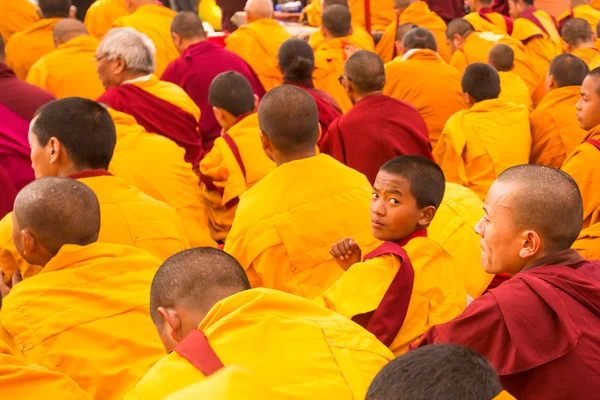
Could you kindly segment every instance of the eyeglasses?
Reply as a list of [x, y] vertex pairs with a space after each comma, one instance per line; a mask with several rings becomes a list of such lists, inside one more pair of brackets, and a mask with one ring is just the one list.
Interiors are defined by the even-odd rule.
[[96, 62], [97, 63], [101, 60], [107, 57], [108, 55], [108, 53], [106, 53], [102, 55], [98, 57], [99, 56], [94, 56], [91, 60], [92, 62]]

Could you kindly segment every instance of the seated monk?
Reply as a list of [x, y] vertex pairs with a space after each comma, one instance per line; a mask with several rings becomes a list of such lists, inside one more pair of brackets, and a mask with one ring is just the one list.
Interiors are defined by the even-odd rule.
[[[29, 123], [3, 105], [0, 105], [0, 164], [10, 179], [13, 187], [18, 191], [35, 178], [31, 165], [30, 154], [31, 150], [27, 139], [29, 127]], [[12, 209], [12, 203], [10, 208]]]
[[38, 10], [34, 3], [28, 0], [2, 0], [0, 3], [0, 15], [4, 16], [0, 20], [0, 35], [4, 42], [8, 42], [9, 40], [15, 33], [20, 32], [39, 21], [40, 17], [38, 13]]
[[471, 188], [483, 201], [491, 185], [500, 173], [511, 166], [528, 163], [531, 145], [531, 136], [528, 111], [525, 107], [497, 100], [500, 93], [500, 81], [497, 71], [491, 66], [479, 63], [468, 66], [462, 79], [462, 86], [466, 101], [471, 108], [457, 113], [448, 120], [439, 142], [433, 152], [434, 157], [444, 171], [447, 180]]
[[581, 84], [589, 72], [588, 68], [582, 60], [571, 54], [563, 54], [554, 59], [550, 65], [546, 86], [547, 93], [542, 101], [530, 115], [530, 123], [532, 135], [532, 145], [529, 163], [560, 168], [568, 155], [578, 146], [582, 143], [588, 134], [586, 130], [580, 128], [579, 121], [573, 110], [580, 99]]
[[84, 23], [90, 35], [100, 39], [112, 28], [115, 21], [121, 17], [129, 14], [126, 4], [126, 0], [95, 0], [88, 9], [85, 16]]
[[46, 177], [32, 182], [19, 193], [15, 202], [15, 210], [11, 217], [14, 225], [13, 239], [20, 255], [29, 263], [40, 266], [42, 270], [39, 275], [16, 284], [3, 299], [0, 314], [0, 324], [13, 338], [16, 346], [27, 360], [69, 376], [94, 399], [121, 399], [160, 357], [161, 347], [147, 318], [150, 283], [161, 261], [144, 251], [133, 247], [97, 242], [101, 222], [100, 207], [94, 191], [84, 184], [68, 178]]
[[[51, 52], [56, 48], [53, 39], [53, 28], [61, 19], [69, 17], [71, 8], [71, 0], [38, 0], [39, 11], [41, 19], [25, 29], [14, 34], [6, 44], [6, 63], [14, 72], [19, 79], [25, 80], [29, 70], [39, 58]], [[2, 19], [7, 18], [3, 14]]]
[[254, 93], [260, 98], [265, 95], [265, 91], [259, 79], [250, 66], [239, 56], [214, 43], [207, 41], [207, 36], [202, 23], [197, 13], [189, 12], [180, 12], [174, 19], [171, 25], [171, 34], [176, 47], [181, 56], [170, 64], [162, 75], [161, 80], [174, 83], [183, 88], [200, 109], [202, 117], [199, 124], [199, 131], [202, 138], [204, 152], [210, 152], [214, 142], [221, 134], [221, 127], [215, 117], [208, 99], [209, 86], [216, 76], [226, 71], [235, 71], [243, 75], [249, 82]]
[[382, 94], [386, 78], [384, 65], [381, 59], [374, 53], [362, 50], [353, 54], [345, 63], [342, 83], [355, 105], [347, 114], [337, 119], [331, 124], [320, 145], [320, 150], [346, 165], [364, 174], [372, 184], [375, 180], [380, 166], [397, 156], [404, 155], [418, 155], [433, 160], [426, 123], [413, 105]]
[[318, 296], [342, 275], [343, 271], [329, 253], [330, 241], [352, 236], [361, 247], [372, 249], [376, 244], [370, 232], [367, 210], [370, 199], [370, 184], [363, 175], [324, 154], [316, 155], [316, 143], [319, 135], [318, 112], [315, 102], [309, 94], [297, 87], [286, 85], [268, 92], [259, 105], [258, 112], [262, 144], [267, 155], [277, 164], [277, 168], [246, 192], [240, 200], [232, 228], [227, 238], [224, 249], [240, 262], [248, 274], [252, 287], [265, 287], [280, 290], [312, 299]]
[[466, 0], [466, 4], [469, 8], [471, 12], [463, 17], [467, 21], [479, 32], [491, 32], [504, 35], [511, 35], [513, 28], [513, 22], [511, 18], [507, 16], [495, 11], [491, 8], [493, 1], [491, 0]]
[[501, 90], [498, 99], [502, 101], [511, 102], [518, 105], [522, 105], [530, 111], [532, 110], [533, 106], [529, 89], [521, 77], [514, 72], [514, 52], [511, 47], [505, 44], [496, 44], [490, 51], [488, 57], [488, 64], [497, 70], [500, 80], [500, 84]]
[[567, 52], [572, 54], [582, 59], [586, 64], [590, 64], [594, 58], [600, 56], [600, 51], [594, 47], [595, 45], [595, 34], [588, 22], [586, 20], [579, 18], [572, 18], [565, 23], [561, 31], [562, 38], [567, 45]]
[[393, 360], [382, 369], [372, 382], [367, 393], [366, 400], [394, 400], [403, 399], [420, 400], [443, 399], [478, 400], [515, 400], [508, 392], [504, 391], [498, 375], [491, 364], [482, 356], [468, 347], [446, 344], [438, 344], [415, 350], [401, 356]]
[[27, 82], [46, 90], [58, 98], [73, 97], [82, 97], [94, 100], [104, 93], [104, 88], [96, 72], [94, 63], [90, 62], [93, 58], [99, 43], [97, 39], [87, 34], [85, 26], [79, 21], [75, 19], [63, 19], [54, 26], [53, 33], [56, 50], [40, 58], [31, 68], [27, 76]]
[[241, 265], [232, 257], [220, 250], [208, 248], [197, 248], [174, 255], [160, 267], [152, 283], [150, 301], [152, 319], [168, 354], [153, 367], [125, 399], [159, 400], [187, 386], [203, 381], [214, 373], [230, 365], [238, 365], [253, 372], [259, 382], [268, 382], [275, 393], [287, 399], [364, 399], [368, 384], [376, 374], [394, 356], [375, 337], [349, 320], [306, 299], [271, 289], [252, 289]]
[[97, 69], [99, 77], [107, 91], [97, 100], [117, 110], [131, 115], [149, 132], [162, 135], [172, 140], [186, 150], [185, 160], [196, 168], [203, 155], [202, 139], [198, 131], [198, 123], [200, 119], [200, 109], [182, 88], [172, 83], [159, 80], [154, 73], [154, 46], [149, 38], [131, 28], [117, 28], [110, 31], [104, 38], [96, 51]]
[[[31, 161], [36, 178], [57, 176], [77, 179], [91, 188], [99, 199], [102, 211], [102, 227], [98, 241], [137, 247], [147, 251], [162, 260], [190, 246], [183, 227], [175, 210], [165, 204], [146, 195], [120, 178], [114, 176], [107, 171], [116, 142], [115, 127], [107, 110], [93, 101], [79, 98], [67, 98], [50, 103], [40, 109], [30, 128]], [[11, 236], [13, 225], [11, 215], [7, 215], [0, 223], [0, 265], [7, 279], [15, 271], [20, 271], [24, 278], [28, 278], [40, 272], [40, 268], [33, 266], [21, 257], [14, 246]]]
[[589, 0], [570, 0], [570, 9], [566, 10], [556, 18], [556, 22], [561, 33], [564, 26], [570, 19], [575, 18], [585, 19], [594, 30], [600, 22], [600, 12], [591, 5]]
[[401, 51], [393, 61], [385, 65], [386, 81], [383, 93], [396, 99], [405, 101], [415, 106], [427, 124], [431, 146], [435, 148], [440, 135], [447, 120], [455, 113], [466, 108], [460, 84], [461, 73], [444, 62], [437, 53], [436, 41], [432, 33], [425, 28], [417, 28], [408, 31], [403, 37]]
[[445, 38], [446, 24], [442, 18], [434, 12], [430, 10], [427, 2], [418, 0], [394, 0], [396, 16], [396, 20], [389, 25], [384, 32], [382, 37], [378, 43], [375, 51], [382, 59], [386, 63], [391, 61], [398, 56], [402, 56], [402, 53], [397, 51], [396, 42], [402, 42], [402, 38], [398, 38], [397, 30], [400, 25], [407, 24], [414, 24], [418, 26], [429, 30], [435, 38], [437, 51], [440, 56], [444, 61], [449, 62], [451, 58], [451, 52]]
[[316, 302], [354, 321], [371, 332], [397, 356], [407, 352], [409, 344], [417, 342], [430, 326], [448, 321], [459, 315], [467, 305], [467, 295], [457, 268], [452, 259], [437, 242], [427, 237], [427, 229], [435, 215], [444, 194], [445, 183], [442, 171], [434, 162], [418, 156], [404, 156], [395, 158], [382, 166], [374, 185], [371, 206], [372, 235], [385, 243], [363, 257], [361, 249], [351, 238], [344, 239], [332, 246], [331, 253], [342, 269], [348, 271], [316, 300]]
[[262, 148], [258, 116], [256, 112], [257, 100], [248, 81], [240, 73], [229, 71], [218, 75], [210, 85], [208, 97], [217, 120], [222, 127], [223, 133], [215, 142], [213, 149], [205, 156], [200, 165], [201, 189], [209, 219], [211, 234], [214, 240], [224, 242], [233, 222], [239, 200], [243, 193], [252, 187], [277, 167], [267, 156]]
[[568, 175], [557, 169], [536, 165], [520, 165], [504, 171], [493, 184], [485, 201], [486, 215], [476, 227], [482, 238], [482, 265], [488, 273], [508, 273], [513, 277], [470, 304], [462, 315], [452, 321], [432, 327], [424, 336], [418, 347], [436, 343], [451, 343], [468, 346], [488, 359], [499, 374], [504, 388], [518, 399], [593, 399], [600, 388], [600, 382], [595, 378], [599, 359], [589, 356], [600, 351], [598, 336], [600, 321], [597, 311], [600, 307], [600, 262], [587, 261], [575, 251], [570, 248], [581, 230], [582, 208], [581, 195], [575, 181]]
[[266, 92], [282, 83], [282, 76], [277, 64], [277, 53], [283, 42], [292, 37], [283, 26], [273, 19], [273, 3], [269, 0], [248, 0], [245, 7], [248, 24], [242, 26], [225, 39], [226, 49], [238, 55], [247, 62], [257, 75]]

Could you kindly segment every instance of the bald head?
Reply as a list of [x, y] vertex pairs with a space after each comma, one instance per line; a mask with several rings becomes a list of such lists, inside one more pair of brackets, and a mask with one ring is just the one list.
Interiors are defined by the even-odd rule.
[[361, 95], [366, 95], [375, 92], [382, 91], [385, 83], [385, 71], [384, 64], [380, 57], [376, 54], [365, 50], [359, 50], [349, 57], [344, 66], [344, 74], [353, 86], [357, 93]]
[[488, 64], [495, 68], [497, 71], [502, 72], [510, 71], [513, 67], [514, 61], [514, 53], [513, 49], [509, 46], [505, 44], [495, 44], [490, 51], [488, 57]]
[[396, 35], [395, 40], [398, 42], [402, 43], [404, 38], [407, 33], [414, 29], [418, 27], [416, 24], [410, 23], [403, 23], [405, 24], [400, 24], [396, 29]]
[[428, 29], [422, 28], [416, 28], [407, 32], [404, 37], [403, 44], [405, 51], [416, 49], [426, 49], [431, 50], [437, 52], [437, 44], [435, 38], [432, 33]]
[[206, 34], [204, 30], [203, 24], [197, 13], [187, 11], [180, 12], [176, 15], [171, 24], [171, 32], [175, 33], [185, 39], [206, 39]]
[[42, 14], [44, 18], [65, 18], [69, 17], [71, 4], [72, 6], [71, 0], [38, 0], [38, 5]]
[[351, 15], [347, 7], [337, 5], [331, 5], [322, 13], [322, 26], [331, 36], [335, 38], [347, 36], [350, 34], [351, 28]]
[[263, 18], [273, 18], [273, 4], [271, 0], [248, 0], [246, 4], [244, 9], [246, 12], [248, 21], [251, 22]]
[[584, 47], [586, 45], [593, 48], [594, 34], [590, 25], [586, 20], [579, 18], [571, 18], [566, 22], [561, 31], [561, 35], [564, 41], [572, 48]]
[[67, 18], [60, 21], [54, 26], [53, 31], [53, 35], [55, 42], [60, 43], [64, 43], [78, 36], [85, 35], [89, 34], [83, 23], [76, 19]]
[[558, 88], [569, 86], [581, 86], [585, 78], [589, 71], [589, 69], [585, 62], [578, 57], [577, 57], [572, 54], [566, 53], [558, 56], [551, 62], [548, 73], [554, 80]]
[[462, 18], [458, 18], [453, 20], [449, 23], [447, 27], [446, 34], [447, 39], [452, 40], [454, 35], [458, 35], [463, 38], [467, 37], [470, 33], [474, 32], [474, 28], [469, 22]]

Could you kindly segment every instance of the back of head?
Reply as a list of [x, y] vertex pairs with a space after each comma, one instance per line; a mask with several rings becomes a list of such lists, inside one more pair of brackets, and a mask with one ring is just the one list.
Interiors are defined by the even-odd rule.
[[71, 0], [38, 0], [38, 5], [42, 14], [44, 18], [67, 18], [69, 17], [71, 5], [72, 5]]
[[31, 132], [35, 135], [40, 146], [45, 146], [52, 137], [56, 138], [66, 150], [72, 162], [81, 169], [107, 169], [112, 158], [116, 142], [116, 133], [114, 124], [107, 110], [100, 104], [88, 99], [72, 97], [53, 101], [43, 106], [38, 110], [30, 128]]
[[273, 18], [273, 4], [271, 0], [247, 0], [244, 10], [246, 11], [249, 21], [252, 21], [263, 18]]
[[98, 238], [100, 227], [100, 208], [97, 197], [89, 187], [79, 181], [68, 178], [46, 177], [35, 180], [21, 190], [15, 201], [14, 213], [21, 230], [28, 230], [43, 247], [53, 255], [57, 253], [63, 245], [71, 244], [84, 246], [95, 242]]
[[346, 0], [322, 0], [322, 6], [323, 10], [330, 6], [334, 5], [338, 5], [343, 6], [347, 8], [349, 8], [348, 1]]
[[363, 95], [375, 92], [382, 91], [385, 84], [385, 69], [384, 64], [380, 57], [376, 54], [365, 50], [359, 50], [349, 57], [344, 66], [344, 73], [347, 78], [352, 84], [357, 92]]
[[339, 5], [332, 5], [322, 12], [322, 26], [329, 34], [335, 38], [347, 36], [349, 35], [352, 27], [351, 24], [351, 15], [347, 7]]
[[555, 251], [569, 249], [577, 238], [582, 228], [583, 214], [583, 206], [582, 197], [578, 186], [574, 179], [566, 173], [556, 168], [533, 164], [517, 166], [507, 169], [498, 176], [496, 182], [510, 185], [511, 195], [508, 201], [515, 218], [517, 228], [523, 230], [535, 230], [540, 235], [547, 251]]
[[446, 37], [451, 40], [455, 34], [457, 34], [464, 38], [469, 34], [475, 31], [474, 27], [469, 22], [462, 18], [456, 18], [448, 23], [446, 33]]
[[566, 53], [558, 56], [551, 62], [548, 74], [553, 77], [558, 88], [569, 86], [581, 86], [585, 78], [589, 72], [589, 69], [586, 63], [578, 57], [568, 53]]
[[75, 19], [67, 18], [63, 19], [56, 24], [53, 29], [53, 36], [55, 41], [65, 42], [75, 37], [88, 34], [88, 32], [83, 23]]
[[513, 68], [514, 60], [514, 53], [513, 49], [509, 46], [505, 44], [497, 44], [492, 47], [489, 53], [488, 57], [488, 61], [490, 65], [494, 67], [497, 71], [504, 72], [509, 71]]
[[401, 24], [396, 28], [396, 32], [395, 41], [402, 43], [406, 34], [412, 30], [413, 30], [418, 27], [416, 24], [412, 23], [403, 23], [405, 24]]
[[155, 72], [155, 60], [156, 48], [152, 40], [144, 34], [132, 28], [125, 27], [123, 28], [113, 28], [104, 37], [99, 47], [108, 60], [114, 60], [120, 57], [125, 61], [127, 70], [147, 74]]
[[208, 99], [211, 106], [221, 108], [236, 117], [254, 111], [254, 104], [255, 100], [252, 88], [246, 78], [237, 72], [233, 71], [228, 71], [220, 74], [213, 80], [209, 88], [209, 92]]
[[423, 28], [416, 28], [407, 32], [404, 38], [403, 42], [403, 46], [406, 51], [414, 49], [428, 49], [437, 52], [437, 44], [432, 32], [427, 29]]
[[434, 162], [424, 157], [413, 155], [406, 155], [397, 157], [389, 161], [380, 168], [380, 170], [403, 178], [409, 182], [411, 191], [413, 196], [416, 199], [418, 208], [423, 208], [429, 206], [433, 206], [437, 209], [441, 204], [445, 190], [445, 177], [441, 168]]
[[498, 98], [500, 91], [500, 81], [498, 73], [494, 68], [489, 65], [481, 63], [475, 63], [468, 66], [465, 71], [461, 82], [463, 92], [469, 94], [477, 102]]
[[416, 0], [394, 0], [394, 8], [397, 10], [402, 10], [406, 9], [409, 5], [413, 3]]
[[430, 400], [434, 399], [455, 400], [491, 400], [503, 390], [500, 380], [494, 369], [486, 359], [470, 348], [449, 344], [435, 344], [420, 348], [404, 354], [393, 360], [380, 371], [371, 384], [367, 394], [366, 400]]
[[312, 80], [312, 74], [314, 70], [314, 53], [312, 48], [306, 41], [296, 38], [292, 38], [284, 42], [279, 49], [278, 56], [279, 65], [284, 77], [288, 80], [296, 82], [307, 80]]
[[319, 135], [319, 126], [318, 111], [316, 103], [312, 96], [302, 89], [294, 86], [283, 85], [270, 90], [262, 99], [258, 108], [258, 115], [261, 132], [267, 137], [278, 151], [285, 154], [292, 154], [298, 151], [314, 149]]
[[586, 20], [579, 18], [571, 18], [566, 22], [561, 31], [561, 35], [563, 39], [568, 45], [572, 47], [576, 47], [586, 43], [593, 44], [594, 34], [590, 25]]
[[171, 24], [171, 32], [175, 33], [185, 39], [203, 39], [207, 37], [203, 26], [202, 20], [199, 18], [198, 14], [190, 11], [183, 11], [185, 12], [180, 12], [176, 15]]

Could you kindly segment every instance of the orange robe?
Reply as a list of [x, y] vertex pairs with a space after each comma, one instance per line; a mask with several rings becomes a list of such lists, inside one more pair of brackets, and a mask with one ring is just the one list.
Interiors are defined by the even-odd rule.
[[132, 247], [101, 243], [94, 243], [88, 246], [64, 245], [39, 274], [16, 285], [4, 299], [0, 313], [0, 323], [14, 339], [16, 345], [28, 360], [69, 376], [94, 399], [121, 399], [159, 358], [164, 351], [149, 315], [150, 284], [161, 262], [144, 251]]
[[570, 53], [578, 57], [584, 61], [585, 63], [589, 65], [596, 57], [600, 56], [600, 51], [593, 47], [591, 48], [580, 48], [574, 50]]
[[238, 260], [247, 272], [252, 287], [266, 287], [284, 291], [312, 299], [318, 296], [342, 275], [343, 271], [329, 253], [332, 243], [347, 237], [353, 237], [364, 251], [377, 244], [371, 233], [369, 210], [371, 187], [365, 176], [345, 166], [327, 155], [322, 155], [289, 162], [281, 165], [244, 193], [238, 206], [235, 218], [224, 249]]
[[479, 12], [472, 12], [462, 17], [467, 21], [479, 32], [491, 32], [504, 35], [509, 34], [512, 29], [512, 24], [508, 23], [506, 19], [502, 14], [495, 12], [484, 12], [485, 19]]
[[24, 30], [14, 34], [6, 45], [6, 64], [14, 71], [16, 76], [21, 80], [25, 80], [30, 68], [43, 56], [55, 50], [53, 38], [53, 28], [62, 18], [49, 18], [47, 19], [42, 19], [30, 26]]
[[94, 57], [96, 49], [99, 43], [98, 39], [88, 35], [80, 35], [62, 44], [52, 52], [39, 59], [31, 68], [27, 76], [27, 82], [37, 86], [48, 91], [58, 98], [73, 97], [82, 97], [94, 100], [98, 98], [105, 90], [97, 74], [95, 66], [90, 60]]
[[[275, 393], [287, 399], [363, 399], [370, 383], [379, 370], [393, 358], [393, 354], [372, 335], [351, 321], [306, 299], [269, 289], [252, 289], [228, 297], [216, 304], [208, 313], [198, 327], [198, 331], [193, 332], [179, 345], [186, 345], [190, 339], [200, 343], [204, 333], [219, 362], [226, 366], [237, 365], [248, 369], [257, 376], [259, 381], [267, 382]], [[176, 350], [156, 363], [124, 400], [160, 400], [179, 390], [204, 380], [209, 373], [203, 373]], [[256, 349], [261, 349], [259, 357]]]
[[156, 49], [156, 64], [155, 75], [161, 76], [168, 64], [178, 58], [180, 55], [173, 42], [170, 29], [171, 23], [177, 13], [169, 8], [158, 4], [147, 4], [139, 7], [136, 11], [131, 14], [120, 17], [113, 24], [114, 27], [130, 27], [140, 32], [145, 34], [154, 42]]
[[312, 0], [303, 8], [301, 12], [300, 21], [306, 21], [309, 26], [316, 27], [320, 27], [322, 24], [322, 15], [321, 0]]
[[[348, 40], [349, 44], [355, 47], [360, 50], [367, 50], [373, 52], [375, 48], [373, 37], [362, 27], [357, 25], [352, 25], [352, 33], [348, 36]], [[308, 40], [309, 45], [314, 49], [316, 49], [326, 41], [321, 30], [317, 30], [311, 34]]]
[[89, 34], [100, 39], [112, 28], [115, 21], [121, 17], [129, 14], [126, 7], [126, 0], [96, 0], [88, 9], [85, 17], [84, 22]]
[[580, 86], [568, 86], [555, 89], [546, 94], [542, 101], [530, 116], [530, 122], [532, 134], [532, 146], [530, 158], [530, 163], [550, 166], [556, 168], [560, 168], [566, 158], [577, 146], [581, 144], [587, 135], [587, 132], [579, 127], [579, 123], [575, 114], [575, 106], [580, 98]]
[[592, 71], [597, 68], [600, 67], [600, 55], [599, 55], [592, 59], [588, 65], [590, 71]]
[[600, 11], [596, 10], [589, 4], [581, 4], [570, 10], [564, 11], [557, 19], [557, 23], [559, 27], [562, 27], [565, 22], [572, 18], [580, 18], [585, 20], [591, 25], [592, 31], [596, 31], [597, 26], [600, 21]]
[[247, 62], [252, 68], [259, 78], [265, 90], [268, 91], [273, 88], [282, 84], [282, 74], [278, 66], [278, 54], [279, 48], [284, 42], [292, 37], [278, 22], [272, 19], [264, 18], [242, 26], [229, 36], [225, 40], [227, 50], [234, 52]]
[[115, 124], [117, 136], [117, 142], [108, 171], [121, 178], [147, 195], [174, 208], [182, 222], [190, 247], [217, 246], [210, 236], [206, 211], [202, 203], [198, 177], [192, 170], [192, 165], [184, 161], [185, 150], [169, 139], [159, 135], [147, 132], [142, 126], [137, 124], [133, 116], [112, 109], [108, 109]]
[[531, 96], [529, 89], [519, 75], [512, 71], [500, 71], [499, 74], [501, 86], [501, 91], [499, 96], [499, 100], [505, 101], [524, 106], [526, 108], [531, 111], [533, 107]]
[[416, 49], [408, 52], [402, 57], [398, 57], [385, 65], [386, 79], [384, 94], [409, 103], [415, 106], [427, 124], [431, 144], [434, 149], [443, 130], [446, 121], [455, 113], [466, 108], [461, 87], [461, 73], [454, 68], [448, 65], [433, 51], [425, 49]]
[[339, 78], [343, 73], [346, 56], [344, 49], [348, 43], [348, 37], [346, 37], [332, 39], [323, 43], [315, 50], [315, 68], [313, 74], [314, 87], [324, 91], [334, 98], [343, 113], [347, 113], [352, 107], [352, 103], [348, 95], [343, 86], [339, 83]]
[[578, 238], [572, 247], [572, 248], [576, 250], [587, 260], [600, 260], [600, 223], [596, 223], [582, 230]]
[[0, 0], [0, 14], [3, 18], [0, 18], [0, 32], [5, 44], [8, 43], [9, 39], [16, 33], [24, 30], [37, 22], [40, 18], [37, 12], [37, 8], [30, 0]]
[[[378, 31], [382, 30], [393, 21], [394, 11], [394, 2], [389, 0], [370, 0], [370, 17], [371, 31]], [[352, 23], [366, 28], [365, 9], [365, 0], [349, 0], [348, 3], [349, 8], [352, 18]]]

